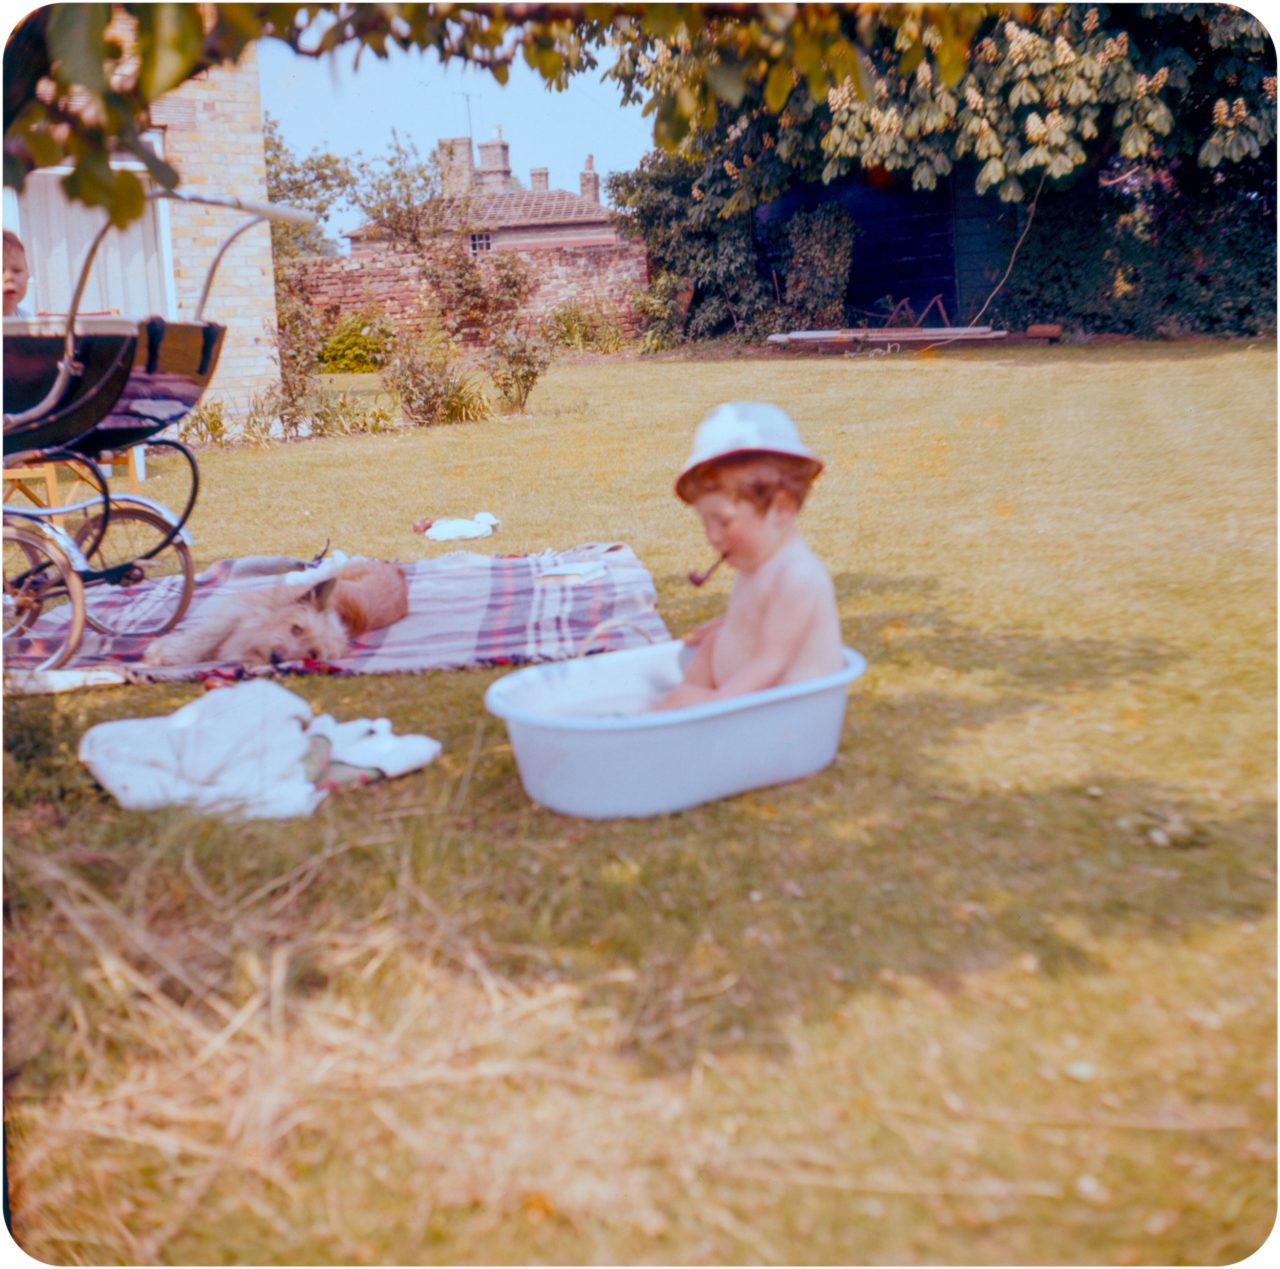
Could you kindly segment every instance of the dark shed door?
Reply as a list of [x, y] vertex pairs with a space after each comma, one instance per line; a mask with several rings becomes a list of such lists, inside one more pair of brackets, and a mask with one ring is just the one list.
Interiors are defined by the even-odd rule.
[[[956, 258], [952, 193], [949, 181], [941, 181], [933, 191], [912, 191], [909, 179], [894, 176], [873, 184], [862, 178], [845, 179], [827, 186], [809, 185], [793, 188], [755, 212], [760, 226], [783, 222], [796, 212], [828, 202], [838, 202], [858, 227], [846, 299], [856, 323], [881, 324], [889, 311], [881, 301], [889, 298], [893, 304], [905, 298], [918, 315], [939, 294], [951, 321], [957, 318]], [[928, 324], [942, 324], [935, 309], [928, 316]]]

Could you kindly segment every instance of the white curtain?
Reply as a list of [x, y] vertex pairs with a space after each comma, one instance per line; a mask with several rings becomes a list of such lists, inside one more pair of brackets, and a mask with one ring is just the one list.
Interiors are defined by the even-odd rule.
[[[7, 218], [5, 223], [23, 238], [32, 280], [23, 308], [30, 312], [66, 313], [88, 248], [106, 220], [105, 210], [70, 202], [62, 192], [59, 175], [48, 171], [29, 174], [24, 191], [17, 197], [17, 224]], [[173, 316], [169, 311], [161, 240], [162, 226], [156, 203], [149, 203], [142, 218], [122, 230], [110, 229], [98, 249], [80, 307], [81, 313], [108, 312], [130, 317]]]

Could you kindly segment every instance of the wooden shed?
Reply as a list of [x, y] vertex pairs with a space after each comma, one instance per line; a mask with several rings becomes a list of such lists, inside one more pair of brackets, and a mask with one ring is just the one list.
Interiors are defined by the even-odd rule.
[[[846, 297], [852, 318], [873, 325], [883, 323], [893, 305], [905, 299], [917, 315], [938, 295], [952, 323], [966, 323], [978, 312], [1005, 269], [1018, 231], [1018, 209], [998, 201], [993, 190], [982, 197], [974, 192], [975, 171], [964, 165], [932, 190], [912, 190], [909, 173], [861, 172], [828, 185], [810, 184], [796, 186], [755, 211], [759, 227], [784, 222], [797, 212], [836, 202], [858, 227]], [[936, 308], [929, 318], [931, 324], [946, 325]]]

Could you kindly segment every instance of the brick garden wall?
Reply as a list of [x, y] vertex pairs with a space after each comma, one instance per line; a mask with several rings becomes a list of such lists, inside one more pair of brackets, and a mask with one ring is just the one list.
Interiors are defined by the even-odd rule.
[[[520, 326], [533, 330], [548, 310], [571, 300], [588, 305], [598, 301], [616, 309], [625, 327], [634, 328], [636, 318], [630, 301], [633, 288], [646, 286], [648, 279], [644, 249], [638, 244], [628, 243], [550, 246], [524, 250], [519, 253], [531, 269], [535, 287], [520, 316]], [[342, 316], [373, 302], [397, 325], [410, 320], [419, 286], [412, 258], [388, 248], [351, 257], [314, 257], [301, 263], [305, 288], [314, 307]]]

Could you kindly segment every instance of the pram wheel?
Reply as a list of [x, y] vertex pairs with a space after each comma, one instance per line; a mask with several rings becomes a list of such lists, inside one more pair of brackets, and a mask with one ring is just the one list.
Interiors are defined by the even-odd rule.
[[76, 545], [86, 552], [90, 567], [97, 571], [124, 564], [130, 565], [122, 580], [115, 584], [97, 583], [85, 590], [85, 617], [92, 628], [106, 635], [159, 635], [171, 629], [186, 612], [194, 588], [194, 570], [187, 545], [178, 537], [161, 546], [173, 531], [170, 522], [152, 510], [112, 502], [105, 535], [101, 534], [101, 514], [89, 514], [75, 532]]
[[65, 614], [65, 625], [54, 624], [48, 636], [49, 654], [34, 668], [42, 670], [56, 668], [66, 662], [78, 647], [83, 634], [85, 615], [84, 589], [81, 580], [62, 551], [37, 529], [13, 523], [4, 525], [3, 638], [7, 646], [10, 639], [26, 634], [42, 613]]

